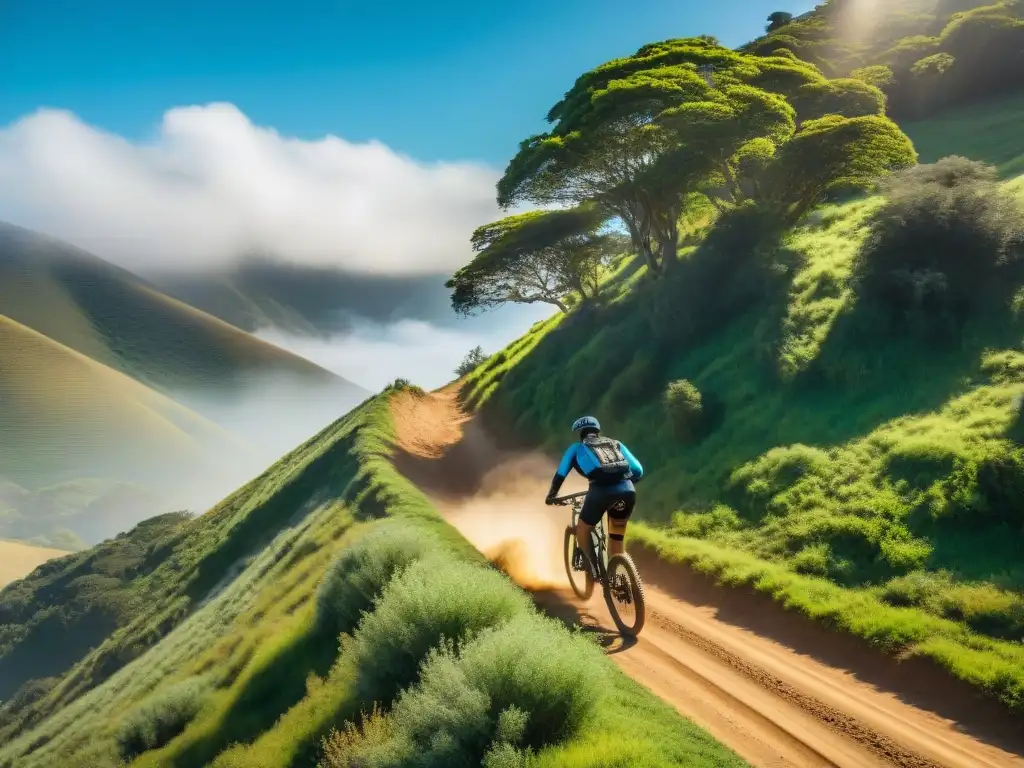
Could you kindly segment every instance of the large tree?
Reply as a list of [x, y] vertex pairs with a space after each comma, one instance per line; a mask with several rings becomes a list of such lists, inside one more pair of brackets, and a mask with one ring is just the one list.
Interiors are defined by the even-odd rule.
[[571, 209], [538, 211], [511, 216], [478, 228], [472, 236], [472, 245], [477, 254], [469, 264], [458, 271], [445, 285], [452, 290], [452, 307], [457, 313], [466, 315], [495, 308], [507, 303], [548, 303], [568, 312], [567, 296], [575, 293], [584, 301], [595, 298], [599, 292], [601, 267], [611, 253], [615, 238], [600, 231], [608, 217], [603, 210], [591, 203]]
[[690, 193], [708, 184], [709, 177], [722, 179], [720, 186], [729, 187], [733, 182], [730, 161], [749, 142], [763, 138], [777, 144], [795, 130], [793, 111], [781, 96], [792, 94], [808, 83], [825, 82], [819, 70], [790, 56], [754, 57], [729, 50], [704, 39], [682, 39], [647, 45], [633, 56], [608, 62], [583, 75], [548, 115], [554, 129], [523, 142], [498, 185], [498, 201], [504, 208], [526, 200], [541, 204], [578, 204], [591, 200], [623, 222], [637, 251], [643, 256], [655, 277], [675, 258], [677, 223], [683, 199]]

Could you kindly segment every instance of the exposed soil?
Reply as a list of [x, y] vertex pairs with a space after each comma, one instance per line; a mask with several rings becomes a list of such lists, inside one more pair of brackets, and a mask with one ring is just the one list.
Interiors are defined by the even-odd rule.
[[[561, 551], [567, 511], [542, 505], [554, 464], [544, 455], [500, 450], [477, 419], [467, 418], [459, 408], [456, 389], [451, 388], [421, 397], [406, 393], [393, 399], [392, 409], [399, 438], [395, 466], [429, 495], [447, 519], [484, 553], [534, 594], [536, 602], [551, 615], [596, 632], [607, 652], [626, 673], [699, 724], [755, 766], [838, 766], [856, 768], [875, 766], [981, 768], [1024, 765], [1024, 724], [997, 704], [923, 659], [898, 660], [880, 653], [854, 637], [834, 633], [749, 590], [724, 588], [686, 567], [666, 564], [641, 547], [629, 546], [647, 586], [648, 621], [638, 641], [627, 642], [616, 634], [600, 594], [583, 604], [567, 589]], [[566, 492], [584, 488], [582, 481], [568, 481]]]

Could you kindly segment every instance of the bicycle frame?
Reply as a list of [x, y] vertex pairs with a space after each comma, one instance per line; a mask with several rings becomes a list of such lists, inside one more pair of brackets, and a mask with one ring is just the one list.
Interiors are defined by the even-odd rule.
[[[605, 516], [602, 517], [594, 527], [591, 534], [593, 541], [594, 552], [597, 556], [597, 567], [602, 583], [607, 575], [608, 555], [604, 525]], [[571, 526], [575, 531], [582, 509], [585, 492], [563, 497], [563, 502], [571, 507]]]

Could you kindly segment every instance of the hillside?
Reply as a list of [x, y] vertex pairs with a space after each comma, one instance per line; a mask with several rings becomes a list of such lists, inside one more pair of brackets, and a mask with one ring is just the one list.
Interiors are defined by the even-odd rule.
[[917, 121], [984, 100], [1021, 92], [1024, 87], [1024, 8], [1018, 0], [917, 0], [869, 5], [853, 0], [827, 0], [808, 13], [792, 19], [791, 14], [772, 14], [766, 35], [745, 46], [744, 50], [763, 55], [783, 50], [817, 66], [830, 78], [855, 78], [881, 87], [888, 98], [888, 113], [901, 122]]
[[[753, 584], [799, 611], [901, 653], [923, 653], [1012, 704], [1024, 701], [1018, 643], [1024, 636], [1024, 574], [1021, 563], [1019, 403], [1024, 391], [1019, 352], [1020, 320], [995, 306], [969, 321], [952, 345], [889, 330], [884, 338], [856, 300], [850, 270], [880, 201], [872, 199], [827, 208], [784, 240], [797, 266], [765, 295], [740, 281], [711, 293], [703, 282], [704, 259], [720, 258], [711, 243], [687, 250], [683, 268], [667, 284], [642, 280], [642, 267], [612, 280], [608, 305], [545, 321], [469, 375], [464, 392], [470, 407], [481, 409], [489, 423], [509, 425], [521, 445], [543, 447], [554, 457], [571, 438], [567, 425], [582, 413], [597, 413], [609, 433], [627, 443], [646, 466], [636, 518], [650, 525], [635, 527], [634, 535], [672, 561], [687, 561], [732, 583]], [[670, 382], [691, 381], [697, 398], [690, 426], [680, 427], [667, 400]], [[702, 319], [680, 323], [680, 306]], [[625, 360], [607, 351], [624, 347], [634, 350]], [[675, 293], [671, 305], [660, 299], [668, 291]]]
[[0, 535], [73, 548], [102, 540], [155, 513], [184, 507], [202, 508], [367, 396], [363, 389], [315, 365], [161, 293], [142, 280], [87, 253], [50, 238], [8, 225], [0, 225], [0, 420], [0, 478], [24, 490], [0, 506], [7, 513], [0, 521]]
[[236, 392], [252, 377], [272, 374], [330, 383], [364, 397], [366, 393], [307, 361], [264, 342], [228, 324], [165, 295], [138, 278], [83, 251], [47, 237], [5, 224], [0, 226], [0, 313], [82, 354], [165, 392], [195, 389], [224, 389]]
[[64, 550], [49, 549], [15, 542], [0, 540], [0, 590], [12, 582], [24, 578], [38, 566], [49, 560], [64, 556], [69, 553]]
[[[214, 272], [163, 271], [146, 276], [161, 291], [251, 333], [271, 327], [296, 336], [327, 336], [350, 333], [361, 324], [388, 324], [406, 320], [449, 326], [457, 323], [450, 310], [444, 275], [398, 276], [355, 273], [336, 268], [313, 267], [276, 260], [251, 258], [242, 261], [229, 270]], [[499, 325], [502, 319], [481, 318], [476, 327]]]
[[[136, 766], [320, 766], [338, 768], [373, 755], [382, 765], [521, 766], [532, 752], [531, 764], [601, 766], [612, 749], [627, 765], [740, 767], [744, 762], [617, 671], [595, 646], [539, 615], [525, 596], [443, 521], [421, 493], [395, 472], [387, 457], [395, 450], [388, 391], [328, 428], [202, 517], [150, 522], [120, 539], [39, 570], [28, 580], [0, 592], [0, 613], [8, 628], [0, 665], [17, 660], [22, 680], [28, 659], [47, 677], [28, 680], [0, 711], [0, 764], [6, 768], [61, 765], [105, 768], [126, 759]], [[73, 605], [76, 658], [35, 656], [32, 635], [52, 631], [45, 605]], [[87, 621], [89, 604], [108, 605], [104, 625]], [[82, 658], [80, 646], [91, 643], [96, 647]]]
[[[500, 206], [570, 204], [579, 224], [567, 230], [567, 215], [540, 210], [501, 219], [472, 233], [476, 256], [450, 281], [454, 311], [472, 313], [506, 302], [558, 298], [560, 312], [476, 368], [462, 382], [465, 405], [518, 446], [558, 456], [572, 438], [567, 425], [589, 412], [632, 449], [646, 468], [631, 536], [663, 559], [768, 595], [789, 609], [865, 640], [899, 658], [922, 657], [1015, 710], [1024, 703], [1024, 586], [1022, 397], [1021, 311], [1024, 287], [1024, 180], [1003, 181], [1024, 149], [1023, 135], [1012, 130], [1015, 101], [1005, 99], [911, 126], [928, 152], [987, 155], [1001, 167], [956, 157], [925, 157], [890, 116], [895, 100], [865, 82], [826, 76], [841, 73], [825, 54], [835, 41], [826, 15], [853, 4], [835, 2], [791, 24], [821, 34], [817, 67], [795, 56], [796, 47], [729, 50], [707, 37], [663, 40], [582, 73], [548, 113], [549, 131], [522, 142], [496, 188]], [[620, 221], [631, 237], [629, 252], [610, 256], [586, 213]], [[1017, 5], [1003, 4], [984, 17], [1000, 28]]]

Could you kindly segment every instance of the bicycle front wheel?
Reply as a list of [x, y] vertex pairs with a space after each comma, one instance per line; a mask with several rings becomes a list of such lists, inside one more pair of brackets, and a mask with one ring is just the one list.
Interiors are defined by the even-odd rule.
[[613, 620], [622, 634], [634, 637], [639, 634], [644, 625], [646, 617], [646, 609], [643, 585], [634, 562], [627, 553], [613, 555], [609, 560], [604, 587], [605, 598]]
[[587, 600], [592, 596], [594, 588], [594, 579], [588, 567], [579, 561], [577, 553], [575, 530], [568, 525], [565, 530], [564, 545], [564, 557], [566, 572], [571, 586], [574, 592], [580, 599]]

